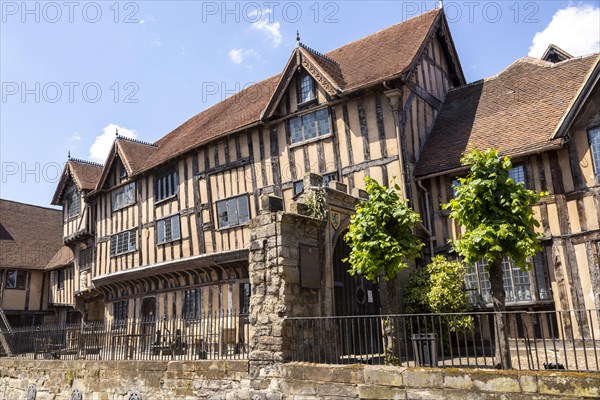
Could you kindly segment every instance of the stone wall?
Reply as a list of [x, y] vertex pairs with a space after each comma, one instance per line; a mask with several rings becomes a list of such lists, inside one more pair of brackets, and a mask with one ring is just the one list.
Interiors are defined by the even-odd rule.
[[249, 398], [248, 362], [240, 360], [187, 362], [179, 361], [89, 361], [67, 360], [63, 361], [3, 359], [0, 363], [0, 399], [26, 400], [29, 385], [35, 385], [37, 393], [36, 400], [49, 400], [70, 399], [74, 390], [78, 390], [82, 395], [82, 400], [129, 400], [132, 394], [137, 393], [142, 400], [208, 399], [245, 400]]
[[288, 400], [344, 399], [428, 399], [468, 400], [499, 399], [523, 400], [578, 399], [600, 399], [600, 373], [532, 371], [504, 371], [449, 368], [444, 369], [422, 368], [405, 368], [385, 366], [355, 365], [331, 365], [291, 363], [285, 365], [282, 371], [281, 388]]
[[279, 399], [294, 400], [401, 399], [472, 399], [535, 399], [539, 400], [562, 399], [600, 399], [600, 374], [562, 371], [502, 371], [451, 368], [439, 369], [361, 365], [329, 365], [300, 363], [274, 364], [267, 375], [250, 381], [247, 361], [199, 361], [195, 362], [123, 361], [101, 361], [7, 360], [0, 360], [0, 399], [26, 400], [29, 385], [35, 385], [37, 390], [36, 400], [49, 400], [70, 399], [74, 389], [81, 391], [81, 400], [129, 400], [132, 394], [137, 393], [140, 400], [219, 399], [226, 400], [241, 399], [266, 400]]

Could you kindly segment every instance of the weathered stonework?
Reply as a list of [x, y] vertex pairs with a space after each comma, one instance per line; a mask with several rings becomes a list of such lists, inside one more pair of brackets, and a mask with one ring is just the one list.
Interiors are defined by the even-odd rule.
[[203, 399], [218, 399], [229, 400], [249, 398], [248, 362], [235, 360], [190, 362], [178, 361], [83, 361], [74, 360], [63, 361], [10, 359], [0, 361], [0, 398], [17, 400], [26, 399], [27, 388], [32, 384], [36, 386], [37, 392], [36, 400], [70, 399], [74, 389], [81, 391], [83, 400], [127, 400], [131, 393], [138, 392], [142, 400]]
[[261, 400], [282, 399], [291, 400], [398, 399], [477, 399], [535, 399], [539, 400], [562, 399], [596, 399], [600, 397], [600, 375], [596, 373], [535, 371], [501, 371], [451, 368], [439, 369], [362, 365], [332, 365], [297, 363], [277, 363], [271, 368], [262, 370], [262, 374], [251, 379], [248, 361], [199, 361], [195, 362], [165, 361], [41, 361], [6, 359], [0, 361], [0, 399], [25, 400], [29, 385], [35, 385], [37, 392], [36, 400], [54, 400], [71, 398], [72, 390], [79, 389], [83, 400], [127, 400], [132, 392], [139, 393], [141, 400], [217, 399], [227, 400], [244, 399]]

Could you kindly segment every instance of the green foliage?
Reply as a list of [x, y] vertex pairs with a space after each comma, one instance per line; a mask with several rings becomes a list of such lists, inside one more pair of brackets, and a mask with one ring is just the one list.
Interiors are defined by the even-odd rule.
[[460, 186], [455, 187], [456, 197], [442, 207], [451, 209], [450, 217], [466, 228], [465, 233], [452, 244], [467, 263], [483, 259], [491, 263], [506, 256], [510, 257], [514, 263], [522, 268], [528, 267], [527, 258], [534, 255], [541, 250], [535, 229], [539, 224], [534, 215], [532, 207], [544, 193], [539, 194], [524, 187], [522, 183], [517, 183], [508, 176], [512, 165], [509, 158], [500, 159], [497, 151], [489, 150], [483, 152], [475, 151], [465, 155], [461, 162], [471, 168], [466, 178], [459, 179]]
[[[406, 287], [404, 302], [404, 308], [407, 313], [461, 313], [470, 311], [467, 294], [462, 287], [466, 268], [459, 262], [446, 260], [443, 256], [435, 256], [427, 266], [417, 269], [410, 274]], [[472, 318], [468, 316], [451, 316], [448, 321], [451, 330], [471, 327]]]
[[306, 200], [307, 212], [308, 215], [315, 218], [324, 219], [327, 215], [325, 204], [325, 190], [322, 188], [316, 188], [310, 190]]
[[382, 271], [387, 281], [391, 279], [396, 273], [407, 267], [407, 260], [412, 260], [419, 256], [423, 243], [418, 240], [413, 233], [416, 223], [420, 221], [419, 215], [409, 208], [406, 200], [400, 198], [398, 185], [388, 188], [380, 184], [375, 180], [367, 176], [365, 180], [366, 188], [369, 198], [357, 205], [356, 212], [352, 217], [348, 232], [344, 238], [352, 249], [350, 255], [346, 260], [352, 265], [349, 271], [351, 275], [358, 274], [373, 282], [377, 281]]

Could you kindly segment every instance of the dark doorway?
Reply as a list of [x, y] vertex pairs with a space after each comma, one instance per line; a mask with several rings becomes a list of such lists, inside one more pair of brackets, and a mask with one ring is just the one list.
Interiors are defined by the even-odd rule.
[[154, 337], [156, 333], [156, 299], [153, 297], [143, 298], [141, 309], [141, 316], [142, 344], [142, 348], [147, 351], [154, 340]]
[[[351, 276], [348, 272], [350, 265], [342, 260], [350, 255], [350, 248], [343, 238], [346, 232], [345, 230], [339, 237], [335, 245], [333, 257], [334, 278], [335, 316], [350, 316], [354, 318], [339, 318], [338, 323], [338, 334], [342, 355], [352, 355], [358, 359], [363, 360], [375, 357], [383, 350], [381, 318], [374, 317], [380, 313], [380, 302], [378, 286], [357, 275]], [[362, 316], [373, 316], [373, 317], [355, 318]]]
[[357, 275], [352, 276], [347, 272], [350, 266], [347, 262], [341, 261], [350, 255], [350, 248], [343, 238], [347, 231], [344, 231], [337, 240], [334, 250], [333, 261], [334, 272], [335, 316], [353, 316], [376, 315], [380, 315], [380, 303], [378, 286]]

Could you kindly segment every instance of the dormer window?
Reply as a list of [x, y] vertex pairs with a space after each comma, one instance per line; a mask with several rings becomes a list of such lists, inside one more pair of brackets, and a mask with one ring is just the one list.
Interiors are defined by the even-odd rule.
[[119, 168], [118, 166], [119, 172], [119, 177], [121, 181], [127, 178], [127, 171], [125, 167], [122, 163], [119, 163]]
[[78, 192], [76, 188], [77, 187], [73, 187], [67, 192], [66, 199], [67, 215], [69, 219], [76, 217], [79, 215], [81, 208], [81, 200]]
[[299, 103], [302, 104], [311, 101], [315, 99], [315, 87], [313, 78], [309, 74], [305, 73], [301, 75], [300, 82], [300, 94]]

